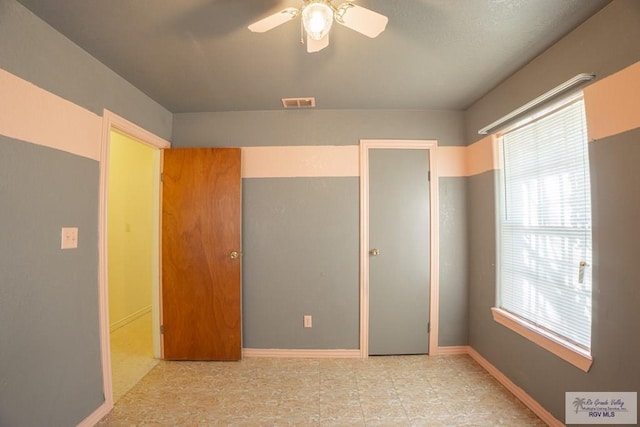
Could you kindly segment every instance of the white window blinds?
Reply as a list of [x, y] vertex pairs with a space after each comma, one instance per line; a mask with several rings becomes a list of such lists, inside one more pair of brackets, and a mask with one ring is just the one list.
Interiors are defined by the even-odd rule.
[[578, 98], [531, 122], [502, 135], [503, 164], [501, 217], [499, 223], [499, 283], [498, 300], [500, 307], [534, 324], [586, 349], [590, 349], [591, 335], [591, 210], [587, 142], [583, 100]]

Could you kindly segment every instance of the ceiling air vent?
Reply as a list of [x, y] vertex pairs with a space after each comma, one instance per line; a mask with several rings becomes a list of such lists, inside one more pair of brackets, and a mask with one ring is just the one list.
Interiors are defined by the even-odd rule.
[[285, 109], [300, 108], [311, 108], [316, 107], [315, 98], [311, 97], [304, 98], [283, 98], [282, 101], [283, 106]]

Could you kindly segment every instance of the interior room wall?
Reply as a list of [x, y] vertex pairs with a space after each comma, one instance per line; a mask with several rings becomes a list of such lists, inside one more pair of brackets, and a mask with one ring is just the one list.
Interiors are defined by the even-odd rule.
[[154, 207], [154, 183], [153, 178], [156, 150], [149, 147], [117, 131], [112, 131], [110, 140], [108, 214], [108, 270], [109, 292], [109, 321], [112, 329], [122, 326], [130, 321], [151, 310], [151, 302], [153, 263], [153, 251], [157, 249], [154, 238], [157, 211]]
[[[565, 391], [636, 391], [640, 382], [640, 371], [637, 367], [636, 354], [640, 349], [634, 337], [639, 333], [640, 318], [637, 307], [640, 278], [636, 261], [630, 254], [639, 252], [634, 221], [640, 214], [637, 165], [640, 160], [638, 148], [638, 121], [634, 125], [592, 141], [589, 148], [592, 188], [593, 239], [593, 290], [592, 353], [594, 360], [590, 372], [585, 373], [493, 321], [490, 308], [495, 305], [496, 266], [496, 230], [495, 187], [498, 175], [494, 169], [468, 178], [467, 204], [469, 215], [469, 343], [479, 353], [560, 420], [565, 420]], [[621, 70], [640, 59], [637, 41], [640, 37], [640, 3], [632, 0], [616, 0], [485, 96], [470, 108], [466, 115], [467, 139], [470, 143], [478, 140], [477, 130], [578, 73], [595, 72], [599, 79], [619, 79]], [[595, 120], [611, 125], [618, 121], [617, 105], [630, 105], [639, 118], [640, 106], [630, 100], [640, 98], [637, 73], [620, 91], [614, 93], [610, 104], [596, 106], [601, 113], [596, 117], [588, 116], [588, 127], [592, 127]], [[596, 81], [584, 91], [587, 110], [594, 101], [588, 97], [588, 90], [601, 82]]]
[[[171, 133], [171, 114], [53, 29], [14, 0], [0, 0], [0, 163], [0, 225], [3, 235], [0, 259], [0, 425], [77, 425], [104, 402], [98, 310], [98, 239], [100, 158], [102, 111], [106, 107], [157, 134], [168, 138]], [[61, 227], [79, 227], [78, 249], [61, 251]]]
[[[97, 284], [98, 252], [97, 233], [99, 164], [94, 160], [0, 135], [0, 227], [3, 243], [0, 247], [0, 425], [75, 425], [103, 402], [98, 317], [98, 288]], [[61, 226], [79, 227], [78, 249], [61, 251]]]
[[[427, 110], [422, 111], [348, 110], [297, 110], [278, 111], [175, 114], [173, 140], [174, 147], [229, 146], [251, 148], [283, 147], [287, 149], [307, 146], [313, 151], [297, 150], [280, 165], [273, 159], [272, 172], [256, 176], [246, 166], [243, 172], [243, 305], [244, 347], [249, 348], [273, 349], [357, 349], [359, 345], [359, 175], [357, 149], [360, 139], [435, 139], [443, 147], [464, 146], [462, 112]], [[466, 177], [450, 175], [439, 177], [441, 230], [440, 239], [440, 346], [467, 345], [466, 198]], [[351, 169], [336, 174], [323, 172], [325, 166], [343, 162], [346, 155]], [[347, 151], [321, 157], [315, 154], [314, 147], [323, 152], [323, 147], [347, 147]], [[302, 314], [313, 314], [314, 328], [306, 331], [302, 326]], [[300, 165], [297, 171], [280, 173], [289, 164]], [[306, 177], [304, 170], [321, 170]]]

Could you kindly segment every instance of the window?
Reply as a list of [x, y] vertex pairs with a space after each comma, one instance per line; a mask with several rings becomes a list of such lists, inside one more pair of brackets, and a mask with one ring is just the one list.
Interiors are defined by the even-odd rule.
[[498, 308], [513, 320], [557, 343], [586, 355], [590, 353], [591, 333], [591, 209], [587, 141], [583, 99], [580, 95], [574, 97], [505, 131], [499, 139], [503, 163], [500, 192], [500, 213], [498, 225]]

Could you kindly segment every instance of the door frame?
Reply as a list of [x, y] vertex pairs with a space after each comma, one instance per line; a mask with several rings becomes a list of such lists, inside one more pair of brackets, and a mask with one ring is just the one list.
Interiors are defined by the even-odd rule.
[[438, 311], [439, 281], [439, 219], [437, 157], [438, 144], [436, 140], [368, 140], [362, 139], [360, 143], [360, 282], [360, 358], [369, 358], [369, 215], [369, 149], [388, 149], [429, 150], [430, 192], [430, 228], [431, 232], [430, 251], [430, 286], [429, 319], [430, 325], [428, 354], [432, 356], [438, 354]]
[[[106, 109], [103, 113], [100, 159], [99, 220], [99, 318], [103, 380], [103, 388], [105, 400], [103, 406], [107, 414], [113, 407], [113, 391], [111, 365], [110, 335], [108, 289], [108, 251], [107, 224], [109, 165], [109, 160], [111, 132], [115, 130], [129, 137], [154, 149], [159, 150], [170, 147], [170, 143], [154, 134]], [[159, 308], [159, 283], [152, 283], [152, 305], [154, 344], [154, 357], [160, 357]], [[160, 253], [158, 253], [157, 277], [160, 278], [160, 268], [161, 262]], [[158, 252], [159, 250], [160, 228], [158, 228]], [[162, 156], [160, 155], [158, 167], [161, 169]], [[158, 206], [160, 210], [161, 195], [160, 193]]]

